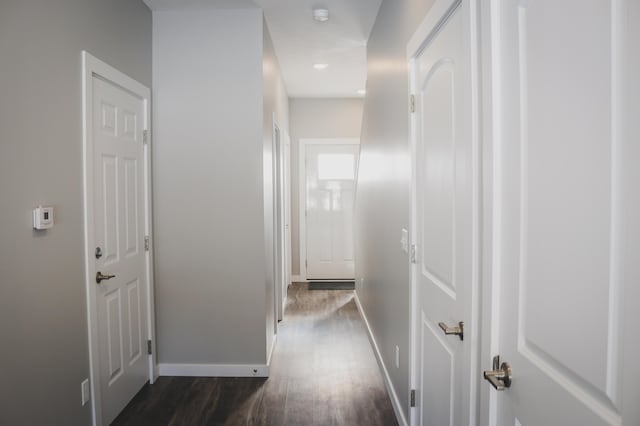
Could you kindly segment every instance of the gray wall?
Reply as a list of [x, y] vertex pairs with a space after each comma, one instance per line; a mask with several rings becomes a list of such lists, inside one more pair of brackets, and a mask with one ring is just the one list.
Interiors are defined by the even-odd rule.
[[[68, 0], [46, 1], [4, 0], [0, 3], [0, 198], [0, 363], [0, 425], [81, 425], [90, 423], [90, 404], [81, 407], [80, 384], [89, 374], [84, 272], [83, 234], [81, 53], [84, 49], [146, 85], [151, 87], [151, 13], [141, 0]], [[37, 233], [32, 230], [31, 209], [40, 203], [54, 205], [55, 228]]]
[[154, 11], [154, 166], [156, 301], [159, 363], [262, 364], [266, 363], [265, 302], [267, 296], [263, 199], [263, 127], [262, 14], [259, 9], [226, 10]]
[[363, 100], [358, 98], [315, 98], [311, 99], [301, 98], [291, 98], [289, 104], [291, 148], [291, 205], [292, 273], [297, 276], [300, 272], [299, 221], [299, 177], [298, 173], [299, 153], [298, 145], [300, 139], [311, 138], [359, 138], [362, 122]]
[[[273, 124], [274, 118], [282, 134], [288, 131], [288, 99], [277, 58], [266, 22], [263, 17], [263, 120], [262, 124], [263, 134], [264, 182], [263, 184], [264, 208], [265, 250], [267, 266], [265, 310], [266, 310], [266, 328], [267, 352], [271, 349], [274, 342], [273, 338], [276, 331], [275, 310], [275, 289], [273, 280], [275, 255], [274, 248], [274, 206], [273, 199], [274, 195], [273, 164]], [[280, 142], [284, 142], [282, 136]]]
[[[414, 0], [383, 0], [378, 16], [368, 43], [368, 80], [364, 111], [356, 205], [356, 272], [357, 292], [369, 321], [405, 413], [408, 417], [410, 317], [410, 273], [407, 255], [400, 249], [401, 228], [410, 229], [410, 192], [411, 184], [408, 117], [408, 70], [406, 58], [406, 44], [434, 1]], [[395, 345], [400, 347], [400, 368], [395, 367]]]

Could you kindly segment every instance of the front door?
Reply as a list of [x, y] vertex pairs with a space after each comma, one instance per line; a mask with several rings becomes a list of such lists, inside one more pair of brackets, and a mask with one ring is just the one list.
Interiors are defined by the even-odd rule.
[[[572, 0], [503, 0], [494, 2], [495, 42], [494, 80], [495, 150], [494, 256], [495, 318], [492, 355], [498, 355], [512, 367], [512, 385], [498, 393], [488, 385], [497, 426], [531, 425], [566, 426], [640, 425], [640, 374], [637, 366], [640, 359], [638, 292], [640, 281], [639, 226], [639, 148], [637, 85], [638, 41], [626, 32], [640, 20], [636, 1]], [[629, 72], [629, 64], [636, 64], [636, 74]]]
[[306, 244], [307, 279], [354, 279], [353, 238], [353, 212], [355, 189], [355, 175], [358, 156], [358, 144], [323, 144], [319, 143], [307, 145], [305, 162], [306, 176]]
[[469, 2], [437, 2], [425, 21], [430, 23], [426, 32], [419, 31], [415, 34], [426, 34], [423, 49], [412, 62], [412, 85], [415, 98], [414, 129], [415, 153], [415, 186], [414, 207], [415, 245], [413, 273], [416, 288], [415, 325], [416, 417], [413, 424], [438, 426], [470, 424], [471, 362], [472, 332], [472, 286], [477, 283], [477, 272], [473, 265], [478, 232], [475, 194], [478, 183], [474, 176], [477, 171], [478, 158], [475, 154], [472, 120], [472, 82], [471, 75]]
[[100, 383], [103, 423], [108, 425], [149, 379], [147, 347], [147, 282], [145, 256], [145, 171], [143, 147], [144, 101], [121, 88], [94, 76], [92, 77], [93, 97], [94, 212], [95, 252], [88, 255], [95, 260], [95, 269], [106, 277], [101, 280], [96, 276], [96, 298]]

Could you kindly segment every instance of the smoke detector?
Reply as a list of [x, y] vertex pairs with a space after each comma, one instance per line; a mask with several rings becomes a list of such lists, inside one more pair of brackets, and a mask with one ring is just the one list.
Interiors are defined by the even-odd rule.
[[329, 10], [325, 8], [315, 8], [317, 9], [313, 9], [313, 16], [315, 20], [320, 22], [324, 22], [328, 21], [329, 17]]

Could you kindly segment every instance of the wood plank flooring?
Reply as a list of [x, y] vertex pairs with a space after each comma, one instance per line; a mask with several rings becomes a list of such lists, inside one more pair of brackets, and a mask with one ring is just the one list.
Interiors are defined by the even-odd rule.
[[362, 321], [355, 305], [353, 290], [309, 290], [306, 283], [294, 283], [289, 289], [285, 318], [279, 325], [278, 343], [274, 352], [270, 378], [216, 378], [160, 377], [155, 384], [145, 386], [115, 420], [113, 425], [361, 425], [398, 425]]

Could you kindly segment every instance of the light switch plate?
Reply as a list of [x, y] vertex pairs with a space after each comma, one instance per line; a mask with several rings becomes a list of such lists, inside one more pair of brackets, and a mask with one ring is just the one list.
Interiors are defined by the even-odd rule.
[[403, 228], [401, 231], [401, 244], [402, 250], [406, 253], [410, 252], [409, 251], [408, 230]]
[[81, 383], [82, 403], [83, 406], [88, 402], [90, 398], [90, 394], [89, 381], [90, 380], [86, 379]]

